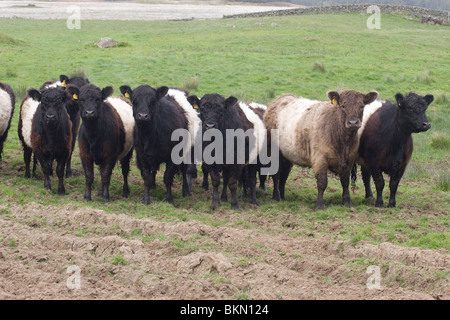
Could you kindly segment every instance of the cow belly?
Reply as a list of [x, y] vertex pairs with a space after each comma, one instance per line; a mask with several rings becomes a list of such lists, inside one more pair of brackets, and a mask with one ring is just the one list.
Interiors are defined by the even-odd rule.
[[116, 97], [109, 97], [107, 100], [114, 109], [116, 110], [120, 117], [124, 126], [125, 134], [125, 142], [124, 147], [122, 152], [119, 156], [119, 160], [120, 160], [127, 155], [133, 146], [134, 142], [134, 131], [135, 121], [133, 115], [132, 107], [125, 101], [120, 98]]
[[6, 131], [8, 127], [9, 120], [11, 116], [12, 109], [13, 107], [11, 103], [11, 99], [9, 95], [6, 91], [0, 89], [0, 136], [4, 136], [3, 135]]
[[40, 103], [36, 101], [31, 98], [27, 98], [23, 103], [21, 108], [22, 130], [22, 135], [25, 143], [28, 147], [32, 148], [31, 140], [31, 136], [32, 124], [33, 118], [39, 104]]

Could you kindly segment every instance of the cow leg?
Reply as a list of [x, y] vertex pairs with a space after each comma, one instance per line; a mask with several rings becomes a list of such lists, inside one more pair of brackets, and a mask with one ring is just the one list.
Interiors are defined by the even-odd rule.
[[267, 189], [265, 182], [266, 182], [267, 176], [265, 175], [261, 175], [261, 171], [259, 169], [258, 173], [259, 171], [259, 182], [260, 180], [259, 188], [262, 190], [266, 191]]
[[372, 172], [372, 176], [375, 184], [377, 195], [375, 206], [380, 208], [384, 207], [382, 194], [385, 184], [384, 180], [381, 170], [377, 170]]
[[272, 199], [276, 201], [280, 201], [281, 200], [280, 196], [279, 187], [279, 178], [280, 174], [279, 171], [274, 175], [272, 176], [273, 184], [273, 192]]
[[150, 179], [150, 186], [149, 184], [150, 189], [156, 189], [156, 175], [159, 168], [160, 167], [156, 167], [151, 169], [149, 173], [150, 174], [151, 172]]
[[202, 167], [201, 165], [203, 175], [202, 188], [206, 191], [210, 190], [209, 189], [208, 174], [208, 172], [207, 168], [204, 163], [202, 163]]
[[390, 188], [390, 195], [388, 207], [395, 207], [396, 205], [396, 194], [400, 180], [401, 180], [403, 173], [404, 172], [401, 172], [391, 175], [390, 180], [389, 186]]
[[210, 205], [211, 210], [214, 210], [218, 208], [220, 204], [219, 195], [220, 175], [218, 171], [213, 169], [209, 172], [211, 177], [211, 180], [213, 188], [213, 194], [211, 206]]
[[120, 161], [123, 178], [123, 189], [122, 193], [123, 197], [127, 198], [129, 196], [130, 192], [129, 186], [128, 183], [128, 177], [130, 169], [130, 162], [133, 152], [131, 149], [130, 152]]
[[234, 173], [230, 174], [228, 181], [228, 187], [230, 190], [232, 199], [231, 200], [231, 209], [237, 210], [239, 208], [237, 196], [238, 180], [239, 180], [240, 172], [232, 172]]
[[371, 178], [370, 172], [365, 166], [361, 166], [361, 171], [364, 185], [365, 189], [365, 197], [366, 199], [371, 198], [373, 198], [373, 195], [370, 182]]
[[177, 171], [177, 167], [174, 164], [170, 163], [166, 163], [166, 169], [164, 175], [164, 183], [166, 187], [166, 201], [174, 205], [173, 197], [172, 192], [172, 186], [174, 177]]
[[144, 205], [148, 205], [150, 202], [150, 197], [151, 181], [152, 173], [151, 175], [151, 170], [147, 167], [145, 167], [141, 166], [141, 175], [144, 181], [145, 190], [144, 191], [144, 195], [142, 201], [142, 202]]
[[258, 205], [257, 199], [256, 196], [256, 186], [257, 170], [258, 172], [256, 165], [249, 165], [248, 168], [248, 183], [250, 188], [251, 196], [251, 203], [257, 205]]
[[114, 164], [106, 163], [100, 168], [101, 176], [101, 190], [103, 191], [102, 196], [103, 202], [109, 202], [110, 200], [110, 196], [109, 189], [111, 177], [114, 166]]
[[343, 192], [342, 195], [342, 201], [343, 205], [347, 207], [351, 207], [352, 205], [351, 198], [349, 190], [350, 176], [350, 172], [346, 172], [340, 176], [340, 180]]
[[229, 170], [225, 167], [223, 171], [223, 185], [221, 197], [221, 201], [226, 202], [228, 201], [227, 192], [228, 183], [229, 179]]
[[197, 178], [197, 166], [194, 164], [188, 164], [187, 167], [187, 176], [188, 190], [190, 194], [193, 191], [192, 180]]
[[241, 199], [244, 198], [248, 197], [248, 174], [249, 174], [247, 166], [242, 170], [242, 174], [240, 176], [238, 187], [242, 187], [242, 192]]
[[48, 190], [51, 190], [51, 182], [50, 177], [52, 170], [52, 160], [45, 159], [41, 153], [39, 152], [38, 151], [37, 157], [41, 165], [44, 176], [44, 188]]
[[25, 176], [26, 178], [30, 178], [31, 177], [30, 170], [30, 165], [32, 153], [32, 149], [26, 146], [24, 146], [24, 153], [25, 171]]
[[[189, 169], [188, 165], [182, 164], [181, 164], [182, 184], [182, 196], [184, 197], [189, 196], [191, 195], [192, 185], [192, 174], [189, 172], [188, 174], [188, 169]], [[188, 178], [189, 176], [189, 180]]]
[[318, 195], [315, 207], [315, 210], [320, 210], [324, 209], [324, 203], [323, 196], [325, 189], [326, 191], [328, 181], [327, 180], [327, 168], [323, 169], [317, 173], [316, 174], [316, 179], [317, 185]]
[[[35, 153], [33, 156], [33, 161], [32, 176], [35, 177], [36, 177], [36, 173], [37, 163], [38, 162]], [[50, 177], [52, 174], [52, 169], [50, 172]]]
[[280, 156], [280, 171], [279, 190], [280, 196], [283, 201], [285, 198], [285, 188], [286, 182], [293, 165], [292, 163], [282, 156]]
[[87, 201], [91, 201], [91, 193], [92, 185], [94, 178], [94, 162], [92, 158], [90, 157], [89, 152], [87, 148], [83, 143], [79, 141], [79, 145], [80, 155], [81, 160], [85, 176], [85, 190], [84, 199]]
[[66, 194], [64, 184], [64, 177], [65, 165], [67, 160], [65, 157], [63, 160], [57, 161], [56, 172], [58, 179], [58, 194], [60, 195], [64, 195]]
[[71, 157], [70, 155], [67, 161], [66, 168], [66, 178], [74, 177], [73, 176], [71, 166]]

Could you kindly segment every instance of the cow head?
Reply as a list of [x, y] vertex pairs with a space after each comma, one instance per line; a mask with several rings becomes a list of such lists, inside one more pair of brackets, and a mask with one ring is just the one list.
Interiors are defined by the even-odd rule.
[[60, 79], [61, 85], [62, 87], [66, 87], [70, 84], [78, 87], [79, 88], [84, 85], [90, 83], [88, 79], [83, 77], [75, 76], [71, 78], [65, 75], [60, 75]]
[[133, 107], [133, 113], [135, 120], [137, 124], [150, 122], [153, 118], [159, 107], [160, 101], [163, 97], [165, 97], [169, 89], [166, 85], [155, 89], [148, 85], [142, 85], [138, 87], [133, 90], [128, 86], [125, 85], [120, 87], [121, 92], [125, 97], [130, 99]]
[[79, 88], [73, 85], [69, 85], [66, 90], [71, 94], [74, 99], [78, 99], [79, 103], [80, 111], [80, 115], [84, 122], [85, 121], [97, 120], [101, 114], [103, 103], [103, 101], [109, 97], [113, 93], [113, 89], [110, 85], [102, 89], [101, 89], [91, 84], [87, 84]]
[[66, 103], [71, 99], [63, 88], [58, 87], [56, 88], [50, 88], [42, 90], [41, 92], [35, 89], [30, 89], [28, 92], [28, 96], [35, 100], [40, 102], [39, 106], [41, 110], [42, 115], [42, 119], [45, 125], [50, 128], [54, 128], [58, 127], [62, 116], [62, 112], [66, 112], [65, 107]]
[[414, 93], [408, 93], [405, 97], [400, 93], [395, 94], [395, 98], [400, 110], [400, 121], [402, 121], [404, 125], [406, 125], [410, 131], [415, 133], [420, 132], [426, 131], [432, 127], [425, 113], [428, 107], [434, 100], [434, 96], [429, 94], [425, 96], [421, 96]]
[[378, 92], [372, 91], [366, 94], [357, 91], [351, 90], [347, 90], [340, 93], [336, 91], [330, 91], [327, 93], [328, 97], [333, 105], [338, 105], [342, 113], [344, 121], [344, 125], [346, 129], [355, 130], [361, 127], [363, 114], [364, 109], [365, 105], [369, 104], [376, 100], [378, 96]]
[[221, 129], [224, 115], [224, 111], [238, 102], [238, 99], [232, 96], [226, 99], [218, 94], [206, 94], [200, 99], [194, 95], [188, 97], [188, 100], [194, 108], [198, 109], [200, 113], [200, 118], [202, 122], [202, 131], [204, 132], [209, 129]]

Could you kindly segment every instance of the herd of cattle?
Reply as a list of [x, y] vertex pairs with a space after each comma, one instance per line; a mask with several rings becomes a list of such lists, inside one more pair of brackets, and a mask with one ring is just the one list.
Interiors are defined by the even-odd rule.
[[[247, 104], [232, 96], [225, 98], [219, 94], [206, 94], [200, 98], [182, 89], [163, 86], [155, 89], [146, 84], [133, 89], [126, 85], [119, 87], [123, 96], [113, 96], [113, 88], [109, 86], [101, 89], [84, 78], [61, 75], [59, 80], [54, 79], [43, 84], [39, 90], [29, 89], [21, 104], [18, 127], [18, 134], [23, 146], [26, 178], [31, 177], [30, 166], [33, 154], [33, 176], [39, 161], [44, 177], [44, 188], [50, 189], [54, 160], [58, 179], [58, 194], [65, 195], [64, 177], [72, 177], [71, 159], [77, 136], [80, 157], [86, 180], [84, 200], [91, 201], [91, 189], [94, 178], [94, 164], [99, 167], [101, 176], [99, 194], [105, 202], [110, 200], [109, 189], [111, 175], [116, 163], [120, 161], [123, 178], [123, 197], [129, 196], [128, 176], [133, 149], [136, 153], [136, 161], [145, 185], [143, 204], [150, 204], [150, 190], [155, 188], [155, 177], [161, 164], [165, 163], [164, 182], [166, 189], [166, 201], [173, 203], [172, 186], [175, 174], [179, 173], [182, 179], [182, 196], [189, 196], [192, 190], [192, 179], [197, 176], [196, 161], [177, 164], [173, 160], [172, 151], [178, 142], [171, 139], [174, 130], [184, 129], [193, 134], [190, 148], [194, 148], [195, 135], [211, 129], [219, 130], [226, 141], [226, 129], [254, 129], [253, 133], [266, 132], [264, 139], [270, 144], [273, 140], [272, 135], [277, 129], [279, 169], [273, 176], [273, 200], [284, 200], [286, 181], [293, 165], [312, 168], [316, 177], [318, 195], [315, 209], [324, 209], [323, 193], [327, 187], [327, 176], [329, 171], [339, 176], [343, 190], [342, 203], [351, 207], [349, 188], [350, 176], [354, 179], [357, 164], [361, 166], [366, 198], [373, 198], [370, 181], [373, 177], [377, 194], [375, 205], [383, 208], [384, 172], [390, 176], [390, 208], [396, 205], [395, 197], [399, 182], [411, 157], [413, 146], [412, 133], [428, 130], [431, 126], [425, 114], [426, 109], [433, 100], [432, 94], [423, 96], [413, 93], [395, 95], [395, 102], [379, 100], [377, 91], [371, 91], [366, 94], [352, 90], [328, 92], [328, 101], [317, 101], [291, 95], [282, 95], [266, 106], [255, 103]], [[231, 193], [231, 208], [238, 209], [237, 185], [243, 182], [245, 195], [249, 187], [252, 203], [257, 204], [256, 193], [257, 174], [260, 173], [260, 187], [265, 188], [265, 177], [260, 171], [263, 165], [260, 160], [250, 161], [250, 146], [247, 138], [245, 149], [245, 164], [235, 160], [239, 150], [234, 149], [235, 155], [230, 158], [228, 150], [223, 150], [223, 161], [216, 163], [202, 163], [203, 187], [207, 191], [209, 174], [213, 190], [211, 209], [217, 209], [221, 201], [227, 201], [227, 187]], [[9, 85], [0, 82], [0, 160], [15, 106], [15, 96]], [[223, 180], [223, 190], [219, 199], [219, 188], [221, 176]], [[208, 148], [208, 142], [202, 141], [202, 149]]]

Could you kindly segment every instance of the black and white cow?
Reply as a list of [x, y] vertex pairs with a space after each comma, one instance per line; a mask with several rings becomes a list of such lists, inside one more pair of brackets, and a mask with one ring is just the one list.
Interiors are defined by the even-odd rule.
[[395, 197], [399, 183], [410, 160], [413, 150], [413, 142], [412, 133], [424, 132], [430, 129], [431, 125], [426, 116], [425, 112], [434, 99], [433, 95], [422, 96], [411, 92], [404, 96], [400, 92], [395, 95], [396, 103], [388, 101], [384, 102], [376, 101], [365, 107], [363, 122], [358, 132], [360, 136], [357, 163], [361, 165], [362, 176], [365, 188], [365, 198], [373, 198], [370, 182], [372, 176], [375, 183], [377, 195], [375, 207], [383, 207], [383, 201], [382, 192], [385, 184], [383, 176], [383, 172], [390, 176], [389, 186], [390, 190], [389, 207], [396, 207]]
[[136, 123], [135, 136], [135, 144], [137, 163], [144, 181], [145, 189], [142, 203], [150, 204], [150, 190], [155, 178], [151, 173], [158, 169], [160, 163], [165, 163], [164, 183], [166, 187], [166, 201], [173, 204], [172, 186], [174, 175], [180, 171], [182, 178], [182, 196], [190, 195], [187, 176], [187, 170], [189, 165], [187, 161], [175, 162], [172, 156], [172, 150], [180, 141], [172, 141], [172, 135], [178, 128], [190, 133], [191, 141], [188, 148], [192, 149], [200, 127], [198, 115], [187, 100], [186, 92], [179, 89], [162, 86], [155, 89], [148, 85], [142, 85], [132, 90], [129, 86], [125, 85], [120, 87], [122, 94], [131, 100], [133, 107], [133, 112]]
[[[260, 134], [266, 130], [262, 118], [262, 114], [256, 111], [256, 106], [252, 107], [232, 96], [225, 98], [219, 94], [214, 93], [212, 94], [205, 94], [201, 99], [194, 95], [188, 98], [193, 107], [199, 109], [203, 135], [209, 130], [215, 129], [223, 144], [219, 147], [216, 140], [209, 142], [205, 142], [205, 135], [203, 138], [203, 151], [208, 150], [215, 151], [213, 157], [219, 161], [203, 161], [211, 177], [213, 189], [213, 196], [211, 205], [211, 209], [214, 210], [218, 208], [220, 204], [218, 189], [220, 182], [220, 173], [222, 173], [223, 179], [223, 188], [221, 198], [222, 201], [227, 201], [227, 187], [229, 188], [232, 196], [231, 203], [232, 210], [239, 208], [236, 192], [238, 186], [238, 182], [246, 165], [250, 163], [248, 167], [248, 181], [252, 196], [252, 203], [257, 205], [256, 194], [256, 173], [261, 165], [258, 160], [260, 149], [264, 143], [265, 135]], [[254, 131], [248, 135], [244, 135], [245, 140], [243, 144], [239, 145], [237, 136], [228, 139], [227, 131], [248, 133], [250, 128]], [[222, 159], [216, 158], [216, 152], [222, 152]], [[223, 149], [219, 149], [211, 146], [216, 146]], [[250, 135], [253, 138], [251, 142]]]
[[7, 137], [15, 107], [15, 97], [14, 93], [12, 89], [9, 85], [0, 82], [0, 161], [2, 158], [3, 146], [5, 141]]
[[99, 166], [101, 175], [101, 185], [99, 191], [99, 196], [102, 196], [104, 202], [110, 202], [109, 188], [111, 175], [117, 161], [120, 161], [123, 178], [123, 196], [127, 198], [130, 192], [128, 184], [128, 177], [130, 166], [130, 160], [132, 156], [134, 140], [133, 135], [135, 123], [132, 111], [132, 107], [123, 98], [111, 96], [113, 92], [113, 88], [109, 86], [101, 89], [92, 84], [87, 84], [79, 88], [75, 86], [68, 86], [67, 90], [78, 98], [82, 123], [80, 127], [78, 141], [80, 156], [85, 175], [86, 185], [84, 199], [90, 202], [92, 185], [94, 178], [94, 163]]
[[24, 137], [30, 144], [31, 148], [24, 145], [24, 149], [32, 149], [27, 152], [30, 156], [26, 160], [26, 167], [29, 176], [29, 168], [32, 151], [34, 153], [42, 168], [44, 175], [44, 188], [51, 190], [51, 185], [50, 176], [52, 175], [53, 169], [52, 164], [55, 159], [57, 163], [56, 172], [59, 181], [58, 186], [58, 195], [65, 195], [64, 178], [64, 172], [66, 163], [72, 151], [72, 125], [66, 109], [66, 106], [72, 99], [65, 89], [60, 87], [54, 87], [39, 91], [35, 89], [28, 90], [27, 96], [37, 103], [36, 111], [30, 116], [26, 113], [31, 110], [22, 110], [25, 118], [30, 120], [23, 123], [23, 128]]

